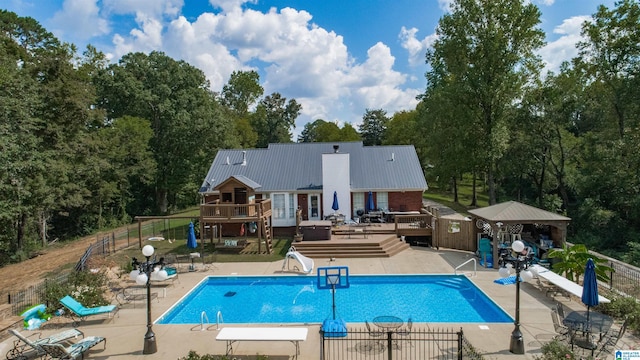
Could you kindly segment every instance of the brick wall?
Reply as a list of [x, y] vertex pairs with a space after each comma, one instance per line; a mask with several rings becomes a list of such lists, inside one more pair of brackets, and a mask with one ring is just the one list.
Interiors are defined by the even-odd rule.
[[390, 192], [388, 195], [388, 199], [389, 207], [391, 211], [419, 211], [422, 207], [422, 191], [407, 191], [405, 192]]

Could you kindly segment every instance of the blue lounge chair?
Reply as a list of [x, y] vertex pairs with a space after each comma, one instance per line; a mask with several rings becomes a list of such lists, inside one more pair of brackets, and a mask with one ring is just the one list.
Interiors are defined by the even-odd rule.
[[47, 354], [41, 346], [43, 344], [59, 343], [80, 337], [84, 337], [84, 335], [79, 329], [71, 329], [56, 333], [46, 337], [40, 337], [40, 333], [31, 334], [34, 335], [38, 334], [38, 338], [31, 336], [26, 336], [14, 329], [7, 330], [17, 338], [14, 342], [14, 347], [6, 353], [6, 357], [8, 360], [19, 359], [26, 359], [28, 355], [41, 356]]
[[68, 295], [63, 298], [60, 301], [61, 304], [70, 311], [69, 316], [74, 319], [74, 323], [81, 321], [90, 316], [102, 314], [108, 314], [109, 318], [117, 312], [119, 308], [115, 305], [110, 305], [88, 308], [84, 306], [70, 296]]
[[103, 337], [93, 336], [89, 336], [76, 343], [72, 344], [67, 347], [61, 344], [41, 344], [42, 347], [48, 356], [55, 359], [77, 359], [79, 356], [82, 360], [84, 357], [84, 353], [101, 342], [104, 342], [104, 348], [106, 348], [106, 339]]

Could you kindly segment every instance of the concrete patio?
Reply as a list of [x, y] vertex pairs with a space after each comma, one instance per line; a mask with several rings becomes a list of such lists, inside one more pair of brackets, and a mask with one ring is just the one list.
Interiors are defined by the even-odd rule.
[[[199, 354], [225, 354], [225, 342], [214, 340], [217, 334], [215, 317], [202, 330], [200, 325], [154, 325], [158, 351], [151, 355], [142, 355], [144, 335], [146, 331], [146, 308], [139, 303], [135, 308], [131, 304], [123, 307], [116, 318], [109, 321], [99, 318], [81, 323], [79, 327], [87, 336], [95, 335], [107, 338], [106, 350], [101, 345], [88, 352], [88, 359], [133, 359], [137, 358], [162, 359], [176, 359], [186, 356], [191, 349]], [[484, 354], [486, 359], [533, 359], [541, 354], [540, 347], [554, 336], [554, 329], [549, 312], [555, 301], [529, 283], [521, 285], [521, 327], [524, 337], [526, 354], [513, 356], [508, 350], [513, 324], [446, 324], [453, 329], [462, 328], [466, 337], [472, 345]], [[471, 253], [440, 249], [413, 247], [389, 258], [376, 258], [354, 259], [347, 258], [329, 259], [315, 259], [315, 266], [348, 266], [351, 274], [374, 274], [453, 273], [455, 267], [474, 257]], [[281, 274], [282, 261], [266, 263], [216, 263], [207, 265], [197, 264], [197, 271], [180, 273], [179, 280], [163, 288], [153, 288], [160, 293], [159, 301], [152, 301], [153, 319], [157, 318], [206, 275], [264, 275]], [[492, 282], [499, 277], [496, 270], [478, 267], [474, 276], [472, 263], [462, 269], [476, 285], [512, 316], [515, 311], [515, 287], [511, 285], [500, 285]], [[269, 355], [269, 359], [286, 359], [292, 357], [294, 352], [292, 345], [279, 342], [241, 342], [234, 345], [234, 355]], [[309, 329], [307, 340], [300, 343], [301, 359], [319, 359], [320, 324], [298, 324]], [[71, 327], [70, 323], [62, 318], [58, 318], [42, 327], [42, 336]], [[636, 339], [627, 335], [617, 344], [620, 349], [638, 349], [640, 345]], [[569, 309], [585, 309], [580, 300], [557, 297]], [[12, 347], [13, 337], [0, 343], [0, 353], [4, 354]]]

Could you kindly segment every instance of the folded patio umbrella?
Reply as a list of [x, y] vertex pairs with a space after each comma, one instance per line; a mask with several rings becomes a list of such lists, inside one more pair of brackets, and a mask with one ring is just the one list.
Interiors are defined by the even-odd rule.
[[333, 196], [333, 201], [332, 208], [335, 212], [336, 211], [340, 208], [339, 207], [337, 193], [335, 190]]
[[582, 302], [587, 306], [587, 321], [589, 321], [589, 315], [590, 307], [595, 306], [599, 304], [598, 292], [598, 288], [594, 261], [590, 258], [589, 258], [586, 265], [584, 274], [583, 279], [584, 279], [582, 296], [581, 297]]
[[189, 227], [187, 239], [187, 247], [191, 249], [193, 249], [197, 248], [197, 244], [193, 222], [190, 222]]
[[374, 206], [373, 195], [371, 191], [368, 192], [367, 207], [367, 211], [369, 212], [374, 210], [375, 209]]

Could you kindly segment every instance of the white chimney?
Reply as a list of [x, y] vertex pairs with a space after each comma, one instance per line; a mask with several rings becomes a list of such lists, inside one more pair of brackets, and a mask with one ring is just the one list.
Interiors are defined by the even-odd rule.
[[242, 166], [246, 166], [247, 165], [246, 152], [247, 151], [242, 151], [243, 157]]

